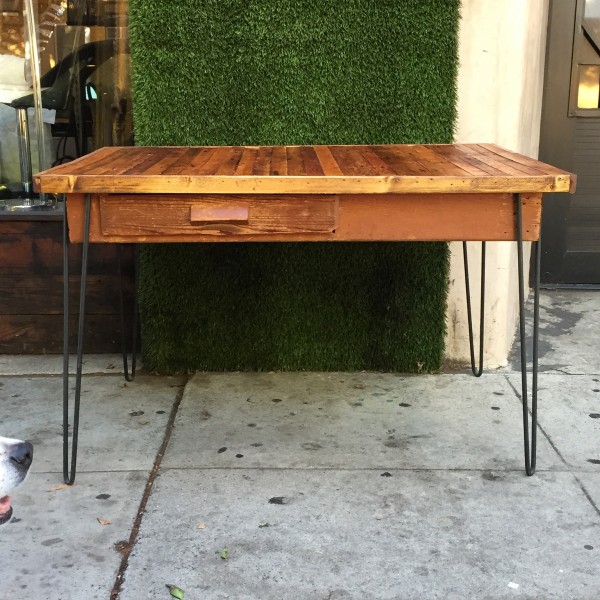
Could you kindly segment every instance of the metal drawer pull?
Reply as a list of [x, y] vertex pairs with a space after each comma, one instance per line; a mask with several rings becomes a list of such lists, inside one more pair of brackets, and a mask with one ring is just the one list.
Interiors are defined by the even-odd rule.
[[220, 223], [248, 224], [249, 214], [249, 208], [241, 206], [192, 206], [190, 220], [191, 224], [197, 224], [201, 225], [205, 224]]

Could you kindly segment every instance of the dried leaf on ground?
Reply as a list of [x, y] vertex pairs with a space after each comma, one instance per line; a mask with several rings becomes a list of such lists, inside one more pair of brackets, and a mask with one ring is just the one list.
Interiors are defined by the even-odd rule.
[[180, 600], [184, 600], [184, 591], [180, 588], [177, 586], [169, 584], [166, 584], [166, 587], [169, 589], [170, 595]]
[[68, 487], [70, 487], [65, 484], [61, 484], [61, 485], [56, 486], [47, 490], [47, 492], [53, 492], [65, 489]]

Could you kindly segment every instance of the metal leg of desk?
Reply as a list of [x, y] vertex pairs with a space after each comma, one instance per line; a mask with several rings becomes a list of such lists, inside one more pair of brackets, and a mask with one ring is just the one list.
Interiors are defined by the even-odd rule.
[[[525, 325], [525, 292], [522, 223], [522, 200], [520, 194], [514, 194], [517, 225], [518, 272], [519, 290], [521, 365], [524, 445], [524, 458], [526, 474], [530, 476], [534, 474], [536, 466], [538, 367], [539, 310], [540, 261], [541, 255], [541, 239], [533, 244], [535, 254], [533, 264], [534, 270], [533, 279], [534, 308], [532, 362], [531, 409], [531, 426], [529, 422], [527, 356]], [[484, 328], [485, 256], [485, 242], [482, 243], [480, 324], [479, 351], [479, 365], [475, 366], [475, 358], [467, 246], [467, 242], [463, 242], [463, 253], [466, 288], [467, 310], [471, 363], [471, 370], [476, 377], [482, 376], [483, 368]]]
[[520, 194], [514, 194], [516, 208], [517, 226], [518, 269], [519, 281], [520, 335], [521, 357], [522, 393], [524, 444], [525, 467], [527, 475], [533, 475], [536, 467], [537, 402], [538, 382], [538, 349], [539, 327], [539, 298], [540, 276], [541, 242], [541, 232], [538, 241], [533, 244], [534, 252], [534, 282], [533, 286], [534, 302], [534, 314], [532, 344], [532, 374], [531, 397], [531, 436], [529, 425], [528, 392], [527, 357], [525, 322], [525, 302], [523, 256], [522, 221], [522, 203]]
[[[63, 477], [66, 484], [71, 485], [75, 482], [78, 444], [83, 352], [88, 255], [89, 247], [89, 232], [91, 201], [90, 196], [86, 194], [85, 201], [84, 232], [82, 248], [81, 271], [77, 340], [77, 349], [71, 448], [69, 450], [69, 399], [70, 395], [69, 382], [69, 269], [68, 250], [69, 246], [66, 210], [63, 220], [63, 310], [64, 314], [63, 327]], [[118, 266], [120, 319], [122, 335], [122, 349], [124, 373], [126, 381], [133, 381], [135, 376], [136, 362], [138, 306], [137, 299], [138, 267], [138, 253], [136, 245], [135, 268], [135, 280], [131, 372], [128, 368], [127, 351], [125, 338], [124, 311], [121, 260], [121, 250], [120, 245], [117, 249], [117, 262]]]
[[82, 251], [79, 312], [77, 336], [77, 353], [75, 383], [71, 450], [69, 454], [69, 398], [70, 394], [69, 383], [69, 286], [68, 233], [66, 207], [63, 219], [63, 477], [66, 484], [71, 486], [75, 481], [78, 443], [82, 369], [85, 308], [88, 252], [89, 246], [90, 196], [86, 194], [85, 201], [84, 234]]
[[135, 244], [134, 270], [135, 268], [134, 283], [134, 288], [132, 330], [132, 342], [131, 371], [129, 371], [125, 328], [123, 283], [121, 259], [122, 249], [122, 244], [117, 244], [117, 257], [119, 288], [119, 313], [120, 317], [123, 369], [125, 379], [129, 382], [134, 380], [136, 372], [137, 329], [138, 319], [138, 307], [137, 296], [139, 272], [139, 247]]
[[473, 330], [470, 287], [467, 242], [463, 242], [463, 257], [465, 277], [468, 326], [471, 363], [471, 369], [475, 377], [481, 377], [483, 370], [484, 331], [485, 293], [485, 277], [486, 255], [486, 241], [482, 242], [481, 267], [481, 285], [480, 308], [479, 356], [479, 366], [475, 367], [475, 360]]

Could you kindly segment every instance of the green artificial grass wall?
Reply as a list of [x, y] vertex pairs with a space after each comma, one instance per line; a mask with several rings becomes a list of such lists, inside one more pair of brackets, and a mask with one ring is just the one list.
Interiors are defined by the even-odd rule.
[[[289, 144], [440, 143], [453, 141], [459, 0], [129, 0], [135, 135], [137, 145], [256, 145]], [[439, 370], [443, 357], [448, 261], [447, 244], [334, 243], [222, 244], [157, 245], [144, 247], [141, 264], [140, 297], [144, 365], [160, 372], [204, 370], [343, 370], [366, 369], [418, 372]]]

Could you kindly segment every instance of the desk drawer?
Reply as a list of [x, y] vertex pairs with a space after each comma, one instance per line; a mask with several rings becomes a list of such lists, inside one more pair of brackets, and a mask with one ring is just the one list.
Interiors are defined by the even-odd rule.
[[338, 197], [331, 195], [273, 195], [239, 196], [235, 195], [137, 194], [121, 194], [117, 195], [99, 195], [101, 234], [119, 236], [210, 235], [215, 236], [248, 235], [332, 233], [338, 225]]

